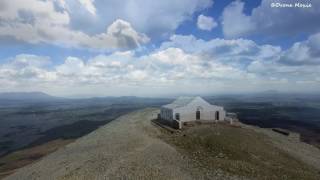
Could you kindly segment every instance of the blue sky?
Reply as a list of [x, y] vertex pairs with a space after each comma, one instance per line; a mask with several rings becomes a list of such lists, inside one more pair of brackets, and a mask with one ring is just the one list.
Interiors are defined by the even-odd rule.
[[[301, 1], [289, 0], [231, 0], [225, 1], [215, 0], [165, 0], [161, 1], [141, 0], [132, 1], [102, 0], [2, 0], [0, 4], [0, 60], [0, 92], [11, 91], [43, 91], [54, 95], [65, 96], [83, 95], [90, 96], [119, 96], [126, 95], [149, 96], [164, 96], [172, 94], [204, 94], [254, 92], [272, 89], [287, 92], [316, 92], [320, 90], [320, 18], [320, 1], [308, 0]], [[293, 7], [285, 7], [292, 3]], [[301, 6], [294, 6], [299, 2]]]

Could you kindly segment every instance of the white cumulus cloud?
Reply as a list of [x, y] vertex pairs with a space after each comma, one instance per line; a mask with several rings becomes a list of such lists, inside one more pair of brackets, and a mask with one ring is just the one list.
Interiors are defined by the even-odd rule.
[[[74, 30], [70, 28], [70, 16], [65, 8], [67, 6], [59, 1], [13, 0], [5, 0], [0, 3], [4, 8], [0, 13], [0, 36], [16, 38], [16, 40], [23, 41], [35, 44], [40, 43], [44, 43], [53, 44], [61, 46], [74, 47], [80, 48], [83, 47], [100, 50], [129, 49], [135, 48], [148, 42], [149, 38], [145, 34], [137, 32], [131, 25], [129, 22], [119, 19], [115, 19], [107, 28], [104, 32], [91, 35], [78, 30]], [[59, 6], [60, 10], [56, 10]]]
[[96, 9], [94, 4], [94, 0], [79, 0], [80, 3], [85, 7], [87, 11], [94, 15], [96, 15]]
[[[302, 1], [298, 2], [295, 0], [280, 0], [276, 1], [272, 0], [262, 0], [260, 5], [252, 10], [251, 15], [244, 13], [244, 2], [237, 0], [229, 4], [224, 10], [222, 16], [222, 24], [223, 30], [225, 37], [231, 38], [245, 36], [249, 36], [255, 34], [262, 34], [270, 36], [289, 36], [299, 34], [317, 33], [320, 29], [320, 24], [317, 22], [320, 17], [320, 1]], [[272, 3], [288, 4], [303, 3], [307, 4], [312, 3], [312, 7], [308, 8], [281, 8], [271, 7]]]
[[201, 14], [201, 15], [198, 16], [197, 21], [197, 27], [202, 30], [210, 31], [214, 28], [217, 27], [218, 24], [217, 23], [214, 19], [213, 17], [205, 16]]
[[90, 33], [97, 33], [103, 31], [106, 26], [110, 24], [116, 19], [120, 18], [131, 23], [134, 28], [138, 31], [146, 34], [152, 38], [163, 38], [170, 34], [181, 24], [185, 21], [191, 19], [193, 14], [207, 8], [211, 7], [213, 3], [213, 0], [163, 0], [159, 1], [147, 0], [95, 0], [93, 3], [96, 9], [96, 17], [90, 17], [91, 13], [87, 14], [88, 10], [79, 6], [74, 0], [68, 0], [66, 2], [70, 16], [72, 27]]
[[[56, 94], [86, 93], [91, 92], [102, 95], [148, 95], [180, 93], [198, 93], [255, 91], [267, 89], [309, 91], [311, 86], [313, 90], [320, 89], [319, 79], [320, 73], [320, 64], [317, 57], [320, 51], [318, 42], [319, 34], [313, 34], [306, 41], [298, 42], [288, 49], [284, 50], [279, 47], [266, 44], [262, 45], [257, 44], [251, 40], [243, 39], [235, 39], [231, 40], [219, 39], [204, 40], [191, 36], [175, 35], [171, 37], [169, 41], [162, 43], [160, 48], [144, 55], [139, 56], [133, 51], [114, 52], [110, 54], [101, 54], [85, 59], [77, 57], [67, 57], [62, 64], [52, 64], [50, 57], [24, 54], [9, 58], [6, 62], [0, 65], [0, 81], [2, 85], [0, 91], [9, 90], [24, 90], [32, 88], [32, 90], [42, 90]], [[301, 49], [308, 49], [295, 59], [288, 55], [290, 51], [301, 51]], [[308, 87], [304, 86], [307, 82]]]

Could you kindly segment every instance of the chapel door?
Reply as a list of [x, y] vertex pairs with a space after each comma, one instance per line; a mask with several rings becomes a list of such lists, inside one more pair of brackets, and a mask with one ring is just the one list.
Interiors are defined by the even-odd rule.
[[196, 112], [196, 120], [200, 120], [200, 111], [198, 109]]
[[215, 115], [215, 119], [218, 120], [219, 120], [219, 111], [216, 111]]

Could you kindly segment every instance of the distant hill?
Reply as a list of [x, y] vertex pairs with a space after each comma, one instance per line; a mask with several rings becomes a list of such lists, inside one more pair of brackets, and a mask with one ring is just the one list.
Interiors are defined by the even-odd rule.
[[5, 93], [0, 93], [0, 100], [23, 101], [41, 101], [58, 100], [63, 99], [63, 98], [52, 96], [42, 92], [3, 92]]

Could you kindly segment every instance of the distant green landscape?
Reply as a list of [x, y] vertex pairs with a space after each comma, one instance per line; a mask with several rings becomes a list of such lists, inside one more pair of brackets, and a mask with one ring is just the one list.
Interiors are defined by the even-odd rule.
[[[40, 102], [28, 102], [13, 104], [9, 101], [0, 101], [0, 157], [10, 152], [23, 148], [28, 148], [36, 145], [40, 145], [47, 142], [58, 139], [74, 139], [82, 136], [113, 120], [118, 117], [132, 111], [146, 107], [157, 107], [169, 101], [166, 99], [130, 98], [124, 97], [122, 98], [111, 98], [72, 100], [74, 99], [64, 100]], [[5, 106], [5, 103], [10, 103], [10, 106]]]

